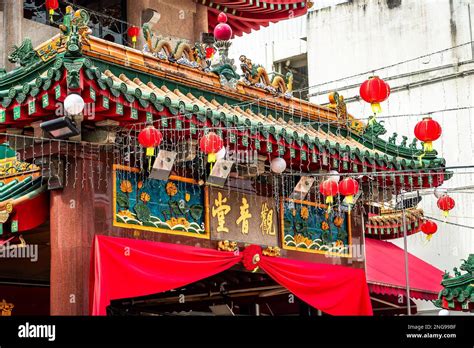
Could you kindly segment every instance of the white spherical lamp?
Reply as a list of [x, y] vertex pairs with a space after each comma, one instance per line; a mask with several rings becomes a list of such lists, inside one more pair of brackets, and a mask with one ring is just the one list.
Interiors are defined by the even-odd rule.
[[339, 172], [338, 172], [335, 170], [331, 170], [330, 172], [329, 170], [328, 180], [329, 180], [333, 181], [338, 182], [340, 181], [340, 177]]
[[224, 145], [216, 154], [216, 160], [219, 160], [224, 159], [226, 154], [226, 149]]
[[449, 311], [445, 309], [441, 309], [438, 314], [440, 316], [449, 316], [450, 314], [450, 312]]
[[64, 109], [67, 115], [78, 115], [82, 113], [84, 109], [85, 105], [85, 103], [83, 99], [80, 95], [76, 94], [69, 94], [65, 99], [63, 105], [64, 103]]
[[280, 174], [284, 172], [287, 166], [286, 161], [282, 158], [277, 157], [272, 160], [270, 164], [271, 171], [275, 173]]

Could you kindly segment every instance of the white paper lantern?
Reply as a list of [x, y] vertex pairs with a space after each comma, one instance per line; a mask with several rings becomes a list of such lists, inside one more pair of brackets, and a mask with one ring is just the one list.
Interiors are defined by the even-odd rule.
[[450, 312], [449, 311], [445, 309], [441, 309], [438, 314], [440, 316], [449, 316], [450, 314]]
[[83, 99], [80, 95], [76, 94], [69, 94], [65, 99], [63, 105], [64, 103], [64, 109], [67, 115], [77, 115], [81, 114], [84, 109], [85, 105], [85, 103]]
[[285, 160], [282, 158], [277, 157], [272, 160], [270, 165], [272, 172], [279, 174], [283, 173], [285, 170], [287, 165]]
[[224, 159], [226, 154], [226, 148], [223, 146], [216, 154], [216, 160]]
[[338, 182], [340, 181], [340, 177], [339, 172], [335, 171], [337, 170], [332, 170], [327, 174], [329, 174], [328, 179], [329, 180], [333, 181]]

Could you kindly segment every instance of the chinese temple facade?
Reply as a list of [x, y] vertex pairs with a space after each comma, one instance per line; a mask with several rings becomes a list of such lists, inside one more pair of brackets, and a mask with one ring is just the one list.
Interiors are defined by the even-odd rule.
[[[228, 9], [230, 16], [221, 15], [225, 1], [202, 2], [209, 10], [209, 28], [215, 32], [211, 42], [175, 41], [160, 37], [149, 24], [143, 25], [136, 48], [111, 42], [91, 35], [88, 11], [68, 8], [60, 22], [58, 34], [35, 48], [27, 38], [8, 55], [18, 68], [0, 73], [1, 182], [0, 187], [0, 239], [10, 253], [38, 244], [36, 263], [10, 257], [0, 268], [0, 278], [17, 285], [0, 285], [0, 298], [10, 313], [69, 315], [208, 313], [210, 307], [226, 305], [231, 314], [278, 315], [322, 312], [331, 315], [371, 315], [392, 296], [405, 293], [402, 280], [383, 278], [375, 260], [368, 264], [368, 251], [393, 256], [389, 261], [402, 260], [400, 249], [387, 251], [381, 241], [419, 232], [424, 212], [414, 206], [404, 211], [383, 206], [399, 193], [441, 186], [449, 177], [444, 168], [445, 162], [435, 151], [423, 152], [416, 142], [397, 144], [378, 137], [386, 132], [381, 122], [364, 123], [348, 113], [342, 97], [333, 92], [328, 108], [292, 97], [292, 75], [272, 74], [243, 55], [238, 63], [227, 57], [233, 30], [238, 34], [283, 18], [295, 6], [296, 16], [307, 10], [300, 2], [251, 2]], [[23, 309], [31, 293], [21, 298], [16, 288], [35, 279], [42, 304]], [[356, 183], [359, 189], [345, 195], [322, 188], [336, 176]], [[428, 290], [421, 279], [413, 291], [414, 297], [435, 300], [440, 288]], [[426, 270], [435, 277], [442, 277], [435, 268]], [[50, 305], [45, 314], [44, 300]], [[235, 65], [240, 64], [242, 77]], [[420, 267], [430, 266], [414, 261]]]

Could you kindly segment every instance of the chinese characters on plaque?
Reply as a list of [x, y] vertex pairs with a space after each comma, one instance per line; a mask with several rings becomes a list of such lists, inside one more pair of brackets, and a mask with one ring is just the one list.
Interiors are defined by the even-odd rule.
[[227, 239], [240, 242], [263, 245], [274, 246], [278, 246], [278, 214], [276, 208], [274, 199], [271, 197], [265, 197], [232, 191], [222, 190], [210, 187], [209, 198], [211, 234], [211, 238], [215, 240], [220, 240]]

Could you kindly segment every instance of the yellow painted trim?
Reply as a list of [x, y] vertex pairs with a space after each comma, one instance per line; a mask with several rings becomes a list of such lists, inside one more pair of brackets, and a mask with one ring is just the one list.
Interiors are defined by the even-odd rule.
[[351, 219], [351, 215], [350, 210], [347, 214], [348, 236], [348, 243], [349, 253], [338, 253], [318, 250], [299, 248], [297, 247], [287, 246], [284, 239], [285, 235], [284, 224], [284, 201], [293, 202], [299, 204], [314, 206], [322, 208], [327, 208], [327, 205], [314, 202], [293, 199], [280, 197], [280, 234], [282, 246], [282, 249], [287, 250], [298, 251], [316, 254], [321, 254], [341, 257], [352, 258], [352, 236]]
[[[167, 229], [138, 225], [122, 223], [116, 220], [117, 208], [116, 196], [117, 192], [116, 173], [117, 170], [128, 171], [136, 173], [140, 171], [140, 169], [117, 164], [113, 164], [113, 226], [118, 227], [162, 233], [173, 235], [178, 235], [203, 239], [210, 239], [208, 198], [208, 190], [206, 186], [204, 189], [204, 208], [205, 206], [204, 226], [205, 234], [198, 234], [190, 232], [180, 231], [175, 231]], [[197, 184], [197, 181], [191, 178], [187, 178], [175, 175], [170, 175], [169, 180], [174, 181], [178, 181], [193, 184]]]

